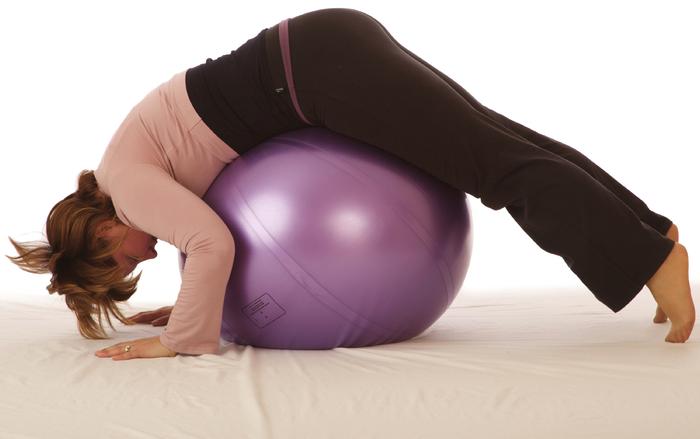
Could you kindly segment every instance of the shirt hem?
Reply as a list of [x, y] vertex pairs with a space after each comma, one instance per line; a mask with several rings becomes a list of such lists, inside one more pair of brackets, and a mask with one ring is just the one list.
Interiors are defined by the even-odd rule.
[[176, 116], [182, 121], [188, 133], [192, 136], [197, 138], [202, 144], [206, 145], [217, 158], [226, 163], [230, 163], [231, 161], [239, 156], [238, 152], [221, 139], [209, 128], [196, 111], [188, 95], [186, 85], [186, 76], [187, 70], [175, 74], [171, 81], [169, 93], [173, 98]]

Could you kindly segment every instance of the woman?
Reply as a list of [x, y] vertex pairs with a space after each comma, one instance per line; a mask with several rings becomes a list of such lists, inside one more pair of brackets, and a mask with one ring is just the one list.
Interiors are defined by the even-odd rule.
[[[647, 284], [658, 304], [655, 323], [672, 320], [667, 342], [685, 342], [693, 329], [695, 314], [688, 278], [688, 255], [678, 242], [678, 229], [669, 219], [650, 210], [647, 205], [577, 150], [533, 131], [481, 105], [459, 85], [396, 42], [379, 22], [358, 10], [336, 8], [309, 12], [265, 29], [233, 52], [179, 73], [152, 91], [133, 108], [112, 138], [96, 171], [82, 171], [76, 191], [54, 206], [46, 222], [48, 244], [23, 245], [12, 241], [20, 255], [11, 259], [26, 271], [54, 273], [48, 291], [65, 295], [67, 305], [76, 313], [81, 334], [88, 338], [104, 338], [101, 316], [111, 313], [126, 324], [158, 318], [168, 326], [160, 336], [120, 343], [95, 354], [115, 360], [218, 352], [224, 291], [235, 256], [235, 241], [225, 224], [200, 198], [225, 165], [271, 136], [312, 125], [321, 126], [381, 148], [480, 200], [485, 206], [496, 210], [504, 207], [520, 226], [543, 250], [561, 256], [592, 293], [615, 313], [622, 309]], [[140, 276], [125, 278], [142, 261], [155, 257], [155, 239], [165, 240], [188, 255], [176, 305], [127, 320], [115, 304], [131, 297]]]

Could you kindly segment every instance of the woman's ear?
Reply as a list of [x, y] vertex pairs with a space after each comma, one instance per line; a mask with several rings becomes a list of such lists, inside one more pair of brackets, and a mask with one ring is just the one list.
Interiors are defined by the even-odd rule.
[[98, 224], [96, 233], [97, 237], [103, 237], [107, 235], [112, 228], [116, 226], [116, 225], [115, 221], [111, 220], [105, 220]]

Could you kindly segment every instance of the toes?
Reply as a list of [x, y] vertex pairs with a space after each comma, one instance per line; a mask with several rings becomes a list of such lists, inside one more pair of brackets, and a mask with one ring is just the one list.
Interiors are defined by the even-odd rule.
[[664, 323], [668, 320], [667, 316], [661, 308], [660, 306], [657, 306], [656, 314], [653, 320], [655, 324], [656, 323]]
[[673, 328], [669, 331], [665, 340], [672, 343], [683, 343], [687, 341], [690, 336], [691, 332], [692, 334], [693, 325], [691, 324], [679, 329]]
[[660, 316], [658, 315], [654, 317], [653, 322], [659, 324], [665, 323], [668, 320], [666, 316]]
[[676, 333], [669, 333], [665, 339], [666, 342], [675, 343], [681, 343], [685, 342], [685, 339], [680, 335]]

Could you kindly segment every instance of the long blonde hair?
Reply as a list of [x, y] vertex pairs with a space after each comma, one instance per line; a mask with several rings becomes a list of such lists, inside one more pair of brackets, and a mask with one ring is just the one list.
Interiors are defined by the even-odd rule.
[[[46, 222], [46, 241], [32, 241], [20, 243], [8, 237], [19, 255], [13, 257], [6, 255], [11, 261], [25, 271], [32, 273], [53, 273], [47, 289], [50, 294], [57, 293], [65, 296], [66, 305], [76, 314], [79, 333], [87, 339], [108, 339], [103, 326], [103, 314], [114, 331], [109, 313], [126, 325], [136, 324], [124, 316], [116, 304], [128, 300], [135, 292], [141, 273], [133, 277], [124, 277], [112, 255], [123, 242], [125, 235], [113, 242], [106, 238], [96, 236], [97, 227], [103, 220], [113, 220], [123, 225], [117, 217], [111, 198], [99, 190], [93, 171], [84, 169], [78, 176], [78, 189], [60, 201], [50, 210]], [[97, 315], [97, 320], [92, 315]]]

